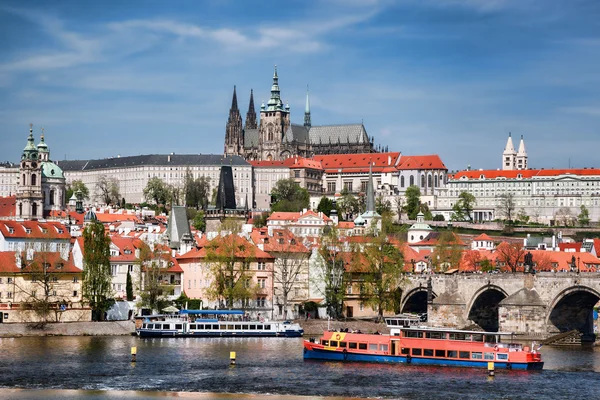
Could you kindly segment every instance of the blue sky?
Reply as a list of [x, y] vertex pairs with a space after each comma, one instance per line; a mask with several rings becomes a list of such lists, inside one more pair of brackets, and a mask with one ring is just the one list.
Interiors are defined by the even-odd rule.
[[221, 153], [233, 86], [237, 85], [239, 105], [245, 117], [250, 89], [254, 89], [256, 106], [268, 99], [274, 63], [278, 65], [282, 98], [290, 103], [293, 122], [302, 123], [306, 85], [310, 87], [313, 125], [364, 122], [367, 132], [375, 137], [375, 142], [407, 155], [439, 154], [451, 171], [471, 167], [497, 169], [509, 131], [517, 139], [524, 134], [531, 168], [599, 167], [600, 124], [600, 2], [596, 0], [397, 0], [356, 0], [261, 2], [217, 0], [209, 1], [3, 1], [0, 7], [0, 160], [17, 161], [26, 142], [29, 122], [34, 124], [36, 138], [43, 126], [53, 159], [79, 159], [155, 153]]

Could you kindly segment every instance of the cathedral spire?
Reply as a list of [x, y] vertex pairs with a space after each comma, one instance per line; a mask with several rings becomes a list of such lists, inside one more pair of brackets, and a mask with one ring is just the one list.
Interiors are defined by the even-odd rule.
[[229, 116], [226, 127], [224, 154], [229, 155], [234, 154], [239, 155], [241, 152], [244, 144], [242, 119], [238, 108], [236, 90], [236, 86], [234, 86], [231, 108], [229, 112]]
[[310, 104], [309, 99], [309, 91], [308, 86], [307, 84], [306, 99], [305, 110], [304, 121], [304, 125], [306, 128], [310, 128], [311, 126]]
[[251, 129], [257, 129], [257, 124], [256, 115], [253, 96], [253, 90], [251, 89], [250, 99], [249, 104], [249, 106], [246, 117], [245, 128], [246, 130]]
[[272, 111], [283, 110], [283, 104], [281, 100], [280, 91], [279, 84], [278, 86], [278, 81], [277, 66], [275, 65], [273, 78], [273, 82], [271, 90], [271, 97], [267, 104], [267, 110]]
[[373, 185], [372, 170], [372, 159], [370, 159], [369, 162], [369, 174], [367, 183], [367, 187], [366, 212], [375, 212], [375, 193]]
[[236, 91], [236, 87], [234, 84], [234, 88], [232, 100], [231, 110], [238, 110], [237, 98]]

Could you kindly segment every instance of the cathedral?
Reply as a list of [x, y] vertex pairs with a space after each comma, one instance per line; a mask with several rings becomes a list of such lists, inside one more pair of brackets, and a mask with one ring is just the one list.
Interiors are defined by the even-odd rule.
[[249, 106], [244, 125], [238, 107], [236, 89], [234, 85], [232, 103], [226, 127], [224, 155], [238, 155], [248, 160], [283, 160], [292, 156], [309, 157], [321, 154], [343, 154], [366, 153], [381, 151], [388, 151], [382, 148], [374, 149], [373, 137], [369, 137], [363, 124], [329, 125], [313, 126], [311, 120], [309, 96], [307, 91], [303, 125], [291, 123], [289, 104], [284, 105], [281, 99], [277, 70], [275, 66], [271, 91], [271, 96], [267, 104], [261, 104], [260, 111], [260, 120], [257, 122], [252, 89], [251, 89]]
[[65, 210], [65, 195], [66, 191], [65, 178], [60, 167], [51, 161], [49, 149], [44, 140], [43, 130], [39, 144], [35, 146], [32, 126], [30, 125], [29, 136], [21, 157], [19, 168], [19, 178], [16, 193], [16, 205], [15, 216], [26, 220], [46, 218], [54, 212]]
[[503, 160], [502, 169], [505, 170], [524, 170], [528, 169], [528, 158], [523, 137], [523, 134], [521, 137], [519, 147], [516, 152], [512, 141], [511, 133], [510, 133], [502, 156]]

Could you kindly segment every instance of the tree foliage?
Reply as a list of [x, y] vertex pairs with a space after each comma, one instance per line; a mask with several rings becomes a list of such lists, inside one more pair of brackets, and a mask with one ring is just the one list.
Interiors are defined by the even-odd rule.
[[580, 226], [585, 226], [589, 225], [590, 222], [589, 211], [586, 206], [582, 204], [580, 207], [580, 213], [578, 216], [578, 221]]
[[101, 200], [104, 204], [111, 205], [119, 205], [121, 197], [119, 189], [119, 184], [116, 178], [102, 175], [96, 184], [96, 191], [97, 195]]
[[526, 251], [521, 243], [513, 243], [503, 242], [497, 246], [496, 251], [498, 261], [504, 264], [504, 266], [509, 268], [512, 273], [517, 272], [519, 265], [522, 261]]
[[353, 219], [357, 216], [360, 211], [360, 205], [358, 200], [346, 187], [340, 192], [340, 197], [337, 201], [337, 207], [339, 214], [340, 218], [344, 220], [349, 220]]
[[229, 233], [224, 236], [218, 236], [206, 245], [206, 260], [209, 265], [210, 273], [212, 277], [211, 284], [207, 291], [208, 298], [219, 303], [220, 307], [232, 308], [238, 302], [244, 306], [248, 300], [254, 297], [258, 288], [251, 284], [254, 273], [250, 268], [252, 262], [256, 261], [254, 246], [244, 238], [238, 235], [238, 226], [226, 221], [225, 226]]
[[205, 232], [206, 228], [206, 223], [204, 211], [200, 210], [202, 211], [197, 212], [193, 220], [193, 224], [192, 224], [194, 228], [202, 232]]
[[263, 227], [267, 225], [267, 220], [270, 214], [266, 213], [261, 213], [259, 214], [255, 214], [252, 219], [253, 219], [253, 226], [257, 228], [259, 228]]
[[127, 274], [126, 283], [126, 300], [129, 301], [133, 301], [134, 299], [134, 295], [132, 278], [130, 273], [128, 270]]
[[82, 294], [92, 310], [92, 318], [97, 321], [104, 319], [104, 314], [110, 307], [114, 301], [111, 283], [110, 246], [111, 240], [105, 232], [104, 227], [100, 222], [90, 223], [84, 230], [83, 235], [84, 246], [83, 253], [83, 271]]
[[325, 215], [329, 217], [331, 213], [332, 210], [336, 208], [336, 206], [333, 200], [332, 200], [327, 197], [323, 196], [320, 200], [320, 201], [317, 207], [317, 211], [320, 212], [324, 213]]
[[452, 231], [443, 231], [441, 234], [431, 256], [432, 263], [435, 269], [440, 272], [444, 272], [450, 269], [459, 268], [462, 257], [463, 249], [457, 241], [457, 238]]
[[161, 178], [157, 177], [153, 177], [149, 179], [147, 184], [143, 191], [144, 199], [153, 201], [156, 205], [165, 205], [169, 202], [170, 198], [170, 190], [168, 186]]
[[407, 188], [405, 192], [406, 201], [404, 208], [405, 212], [409, 220], [415, 220], [420, 210], [420, 190], [417, 186], [413, 185]]
[[370, 243], [363, 246], [356, 246], [351, 253], [351, 269], [354, 283], [360, 285], [360, 301], [378, 312], [377, 320], [382, 321], [384, 311], [390, 311], [394, 309], [397, 291], [400, 285], [403, 268], [403, 256], [396, 246], [389, 242], [384, 234], [371, 239]]
[[74, 181], [67, 185], [66, 192], [66, 197], [67, 201], [72, 197], [74, 193], [80, 192], [84, 200], [88, 200], [89, 198], [89, 190], [82, 180], [74, 180]]
[[476, 200], [475, 196], [468, 192], [464, 191], [459, 194], [458, 201], [454, 204], [453, 209], [454, 214], [453, 216], [453, 220], [458, 221], [472, 221], [472, 214]]
[[291, 178], [279, 180], [271, 191], [272, 205], [272, 211], [278, 211], [297, 212], [309, 207], [310, 196], [307, 190], [303, 188]]
[[187, 206], [205, 210], [208, 206], [210, 189], [210, 177], [201, 176], [195, 179], [194, 178], [190, 170], [186, 171], [184, 191], [185, 193], [185, 202]]
[[139, 306], [149, 308], [158, 312], [170, 304], [168, 297], [174, 291], [174, 286], [165, 281], [164, 278], [167, 274], [170, 260], [170, 255], [169, 250], [165, 249], [158, 245], [154, 245], [152, 248], [145, 243], [140, 248], [139, 262], [140, 266], [139, 270], [140, 274], [139, 282], [140, 284], [139, 291], [140, 301]]
[[565, 206], [558, 209], [555, 214], [555, 220], [557, 225], [562, 226], [571, 226], [575, 225], [575, 221], [576, 219], [572, 212], [570, 208]]
[[385, 198], [381, 193], [380, 195], [376, 197], [375, 207], [377, 212], [381, 215], [385, 213], [392, 213], [392, 204], [390, 200]]

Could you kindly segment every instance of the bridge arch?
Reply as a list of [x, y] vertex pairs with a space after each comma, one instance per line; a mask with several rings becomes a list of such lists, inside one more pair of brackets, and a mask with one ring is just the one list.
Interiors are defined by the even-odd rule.
[[583, 334], [582, 341], [594, 340], [593, 317], [593, 308], [600, 300], [600, 292], [590, 287], [577, 285], [569, 287], [560, 292], [554, 299], [548, 309], [546, 323], [549, 329], [553, 327], [561, 332], [565, 332], [576, 329]]
[[467, 319], [471, 321], [486, 331], [498, 331], [499, 325], [499, 318], [498, 313], [499, 303], [508, 296], [507, 292], [499, 286], [490, 284], [488, 284], [482, 287], [475, 292], [470, 301], [467, 308]]
[[[413, 289], [406, 293], [401, 304], [400, 309], [401, 313], [427, 313], [427, 287], [420, 286]], [[435, 298], [438, 296], [432, 290], [432, 297]]]

